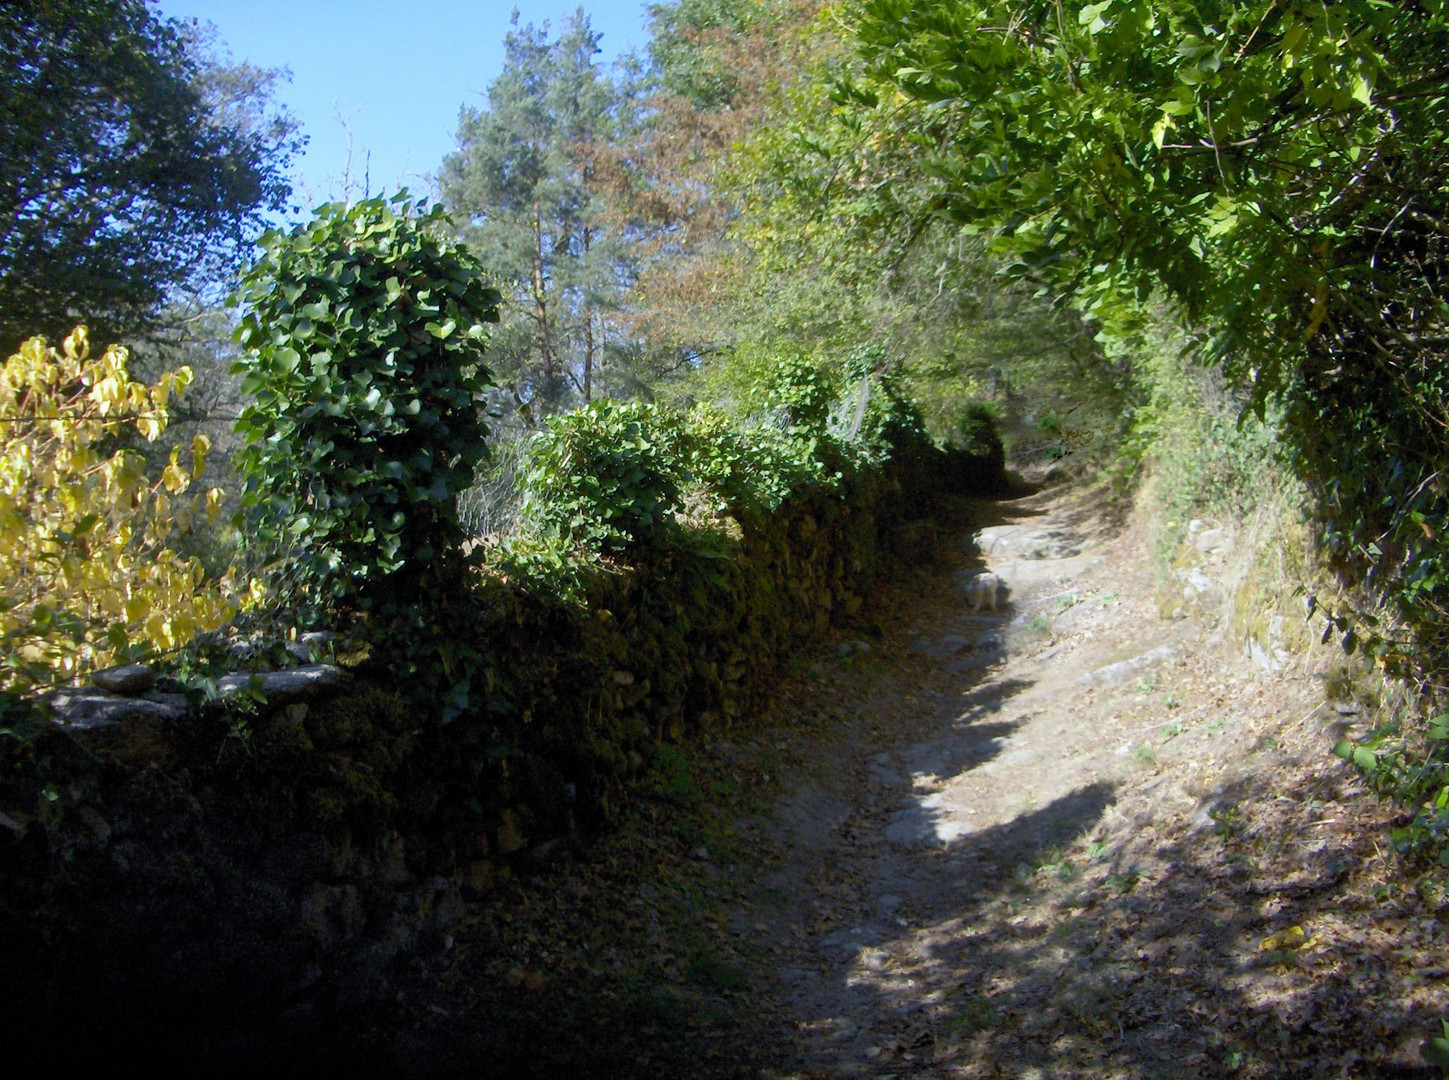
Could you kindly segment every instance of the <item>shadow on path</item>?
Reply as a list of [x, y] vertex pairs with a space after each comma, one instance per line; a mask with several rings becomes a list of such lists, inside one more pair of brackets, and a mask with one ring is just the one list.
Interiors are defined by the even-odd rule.
[[[1394, 956], [1361, 950], [1345, 964], [1350, 943], [1319, 939], [1301, 952], [1264, 947], [1269, 935], [1299, 925], [1311, 928], [1341, 914], [1344, 880], [1363, 860], [1351, 836], [1335, 836], [1303, 858], [1296, 838], [1217, 837], [1204, 829], [1157, 845], [1158, 870], [1144, 875], [1130, 845], [1113, 855], [1064, 857], [1060, 850], [1091, 835], [1115, 801], [1111, 786], [1096, 783], [1011, 822], [911, 856], [904, 893], [910, 928], [848, 965], [838, 978], [839, 1000], [854, 1018], [871, 1018], [861, 1026], [813, 1018], [819, 1037], [796, 1064], [808, 1075], [896, 1077], [1152, 1078], [1230, 1075], [1247, 1078], [1426, 1077], [1443, 1074], [1414, 1062], [1417, 1040], [1438, 1027], [1432, 1003], [1399, 994], [1375, 999], [1393, 981]], [[1231, 793], [1245, 802], [1271, 803], [1277, 795], [1264, 776]], [[1378, 919], [1397, 914], [1388, 903]]]

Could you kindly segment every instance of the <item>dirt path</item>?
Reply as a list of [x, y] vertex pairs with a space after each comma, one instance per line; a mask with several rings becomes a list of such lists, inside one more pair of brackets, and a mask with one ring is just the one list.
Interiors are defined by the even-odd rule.
[[[822, 645], [785, 688], [763, 736], [717, 743], [700, 759], [659, 761], [653, 799], [617, 838], [505, 892], [400, 991], [412, 1029], [389, 1023], [389, 1053], [440, 1074], [466, 1062], [486, 1075], [889, 1077], [1423, 1076], [1417, 1046], [1449, 1008], [1444, 895], [1387, 867], [1380, 850], [1387, 815], [1326, 750], [1352, 707], [1325, 702], [1322, 681], [1300, 668], [1267, 674], [1228, 652], [1212, 629], [1192, 620], [1163, 620], [1145, 542], [1090, 494], [1061, 492], [975, 507], [976, 526], [951, 538], [947, 564], [925, 573], [863, 639]], [[1002, 614], [971, 612], [966, 585], [985, 563], [1011, 590]]]
[[1357, 791], [1354, 779], [1326, 753], [1339, 708], [1325, 707], [1322, 682], [1297, 669], [1270, 675], [1227, 653], [1221, 640], [1199, 622], [1162, 620], [1143, 538], [1111, 524], [1091, 498], [1067, 493], [998, 504], [975, 538], [985, 564], [1011, 587], [1005, 616], [973, 615], [961, 597], [976, 566], [956, 566], [910, 630], [916, 662], [878, 680], [837, 745], [803, 750], [804, 781], [781, 806], [774, 831], [779, 863], [753, 916], [782, 944], [772, 990], [795, 1021], [794, 1058], [780, 1073], [808, 1076], [1174, 1077], [1208, 1072], [1268, 1076], [1403, 1075], [1421, 1062], [1416, 1047], [1446, 1009], [1444, 935], [1432, 906], [1403, 891], [1375, 856], [1375, 805], [1336, 801]]

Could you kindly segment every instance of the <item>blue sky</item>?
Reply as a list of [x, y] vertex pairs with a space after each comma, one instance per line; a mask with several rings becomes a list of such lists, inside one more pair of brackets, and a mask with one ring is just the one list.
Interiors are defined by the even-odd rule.
[[[523, 22], [556, 27], [578, 6], [577, 0], [409, 0], [162, 0], [154, 5], [165, 16], [212, 22], [233, 58], [266, 67], [289, 67], [294, 78], [278, 92], [311, 139], [305, 157], [295, 166], [295, 200], [305, 209], [343, 194], [341, 182], [347, 163], [347, 133], [338, 116], [351, 123], [353, 194], [358, 195], [365, 167], [374, 193], [406, 185], [416, 193], [428, 191], [427, 177], [453, 148], [460, 106], [483, 104], [486, 88], [499, 72], [511, 13], [516, 6]], [[643, 50], [646, 43], [644, 0], [596, 0], [583, 4], [594, 29], [603, 34], [601, 59], [607, 62], [632, 49]]]

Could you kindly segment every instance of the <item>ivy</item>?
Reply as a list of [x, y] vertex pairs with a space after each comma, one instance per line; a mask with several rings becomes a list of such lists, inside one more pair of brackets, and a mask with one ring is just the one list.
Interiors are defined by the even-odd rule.
[[237, 458], [245, 483], [243, 503], [250, 543], [285, 554], [288, 574], [319, 604], [369, 610], [381, 602], [405, 602], [462, 543], [455, 502], [486, 453], [487, 428], [479, 404], [491, 377], [482, 360], [488, 323], [497, 322], [500, 297], [474, 260], [448, 239], [452, 226], [440, 207], [411, 202], [405, 192], [393, 198], [322, 206], [313, 221], [284, 234], [272, 231], [262, 238], [263, 257], [244, 276], [236, 298], [246, 308], [237, 337], [248, 353], [233, 369], [244, 376], [243, 391], [254, 397], [236, 427], [249, 443]]
[[538, 526], [576, 544], [616, 553], [660, 543], [676, 530], [676, 515], [682, 507], [680, 453], [686, 434], [677, 416], [654, 404], [604, 401], [548, 419], [546, 429], [534, 442], [526, 481], [525, 515]]
[[[752, 395], [769, 407], [764, 418], [743, 425], [708, 407], [698, 406], [685, 415], [654, 403], [605, 401], [550, 418], [532, 445], [524, 485], [524, 516], [555, 544], [533, 538], [512, 543], [510, 560], [539, 567], [541, 559], [562, 559], [559, 544], [620, 555], [668, 547], [685, 539], [685, 525], [706, 525], [723, 515], [750, 522], [776, 511], [785, 500], [821, 486], [835, 486], [865, 466], [884, 463], [902, 448], [928, 449], [919, 409], [904, 393], [882, 348], [871, 346], [839, 365], [852, 383], [846, 391], [830, 366], [787, 355], [764, 367]], [[982, 422], [1000, 455], [992, 417]]]
[[439, 207], [411, 201], [405, 192], [391, 198], [322, 206], [313, 222], [262, 237], [263, 256], [243, 278], [236, 301], [246, 308], [237, 334], [248, 355], [234, 367], [252, 398], [236, 427], [248, 442], [236, 460], [245, 479], [242, 513], [248, 545], [272, 557], [277, 579], [294, 592], [303, 622], [316, 617], [356, 619], [355, 632], [377, 645], [378, 660], [422, 711], [445, 722], [470, 709], [482, 658], [455, 630], [477, 616], [468, 583], [456, 503], [487, 451], [482, 395], [491, 378], [483, 359], [489, 324], [497, 321], [500, 297], [476, 262], [452, 240], [452, 224]]

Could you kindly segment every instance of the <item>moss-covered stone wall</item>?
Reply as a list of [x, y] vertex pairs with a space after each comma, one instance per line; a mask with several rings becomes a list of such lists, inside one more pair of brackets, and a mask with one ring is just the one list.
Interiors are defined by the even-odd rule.
[[[405, 697], [361, 668], [345, 691], [284, 705], [200, 709], [183, 721], [148, 718], [76, 732], [41, 718], [18, 727], [0, 745], [0, 933], [6, 960], [0, 1007], [16, 1057], [48, 1064], [93, 1043], [207, 1060], [225, 1043], [243, 1048], [278, 1045], [381, 993], [397, 958], [441, 940], [479, 894], [621, 814], [657, 743], [725, 733], [746, 724], [795, 647], [857, 617], [897, 560], [919, 561], [935, 497], [947, 490], [986, 490], [1000, 478], [995, 469], [943, 454], [924, 454], [794, 498], [768, 518], [740, 522], [711, 543], [655, 553], [646, 561], [597, 566], [583, 600], [533, 594], [520, 585], [495, 582], [459, 603], [460, 624], [449, 628], [487, 657], [469, 709], [447, 725], [425, 724], [404, 705]], [[65, 1035], [82, 1009], [89, 1035], [83, 1045]]]

